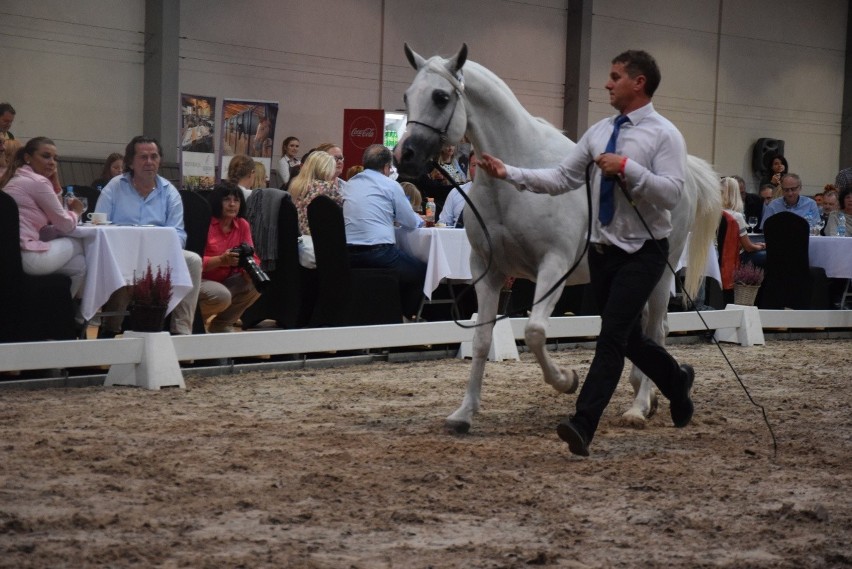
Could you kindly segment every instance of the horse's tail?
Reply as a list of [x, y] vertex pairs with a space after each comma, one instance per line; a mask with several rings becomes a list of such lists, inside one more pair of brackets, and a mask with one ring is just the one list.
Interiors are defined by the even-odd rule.
[[689, 155], [687, 159], [687, 178], [686, 183], [697, 188], [696, 200], [695, 219], [691, 229], [691, 235], [689, 240], [688, 257], [684, 288], [692, 299], [698, 291], [702, 279], [708, 256], [709, 248], [715, 238], [717, 229], [721, 219], [721, 195], [719, 177], [710, 164], [699, 158]]

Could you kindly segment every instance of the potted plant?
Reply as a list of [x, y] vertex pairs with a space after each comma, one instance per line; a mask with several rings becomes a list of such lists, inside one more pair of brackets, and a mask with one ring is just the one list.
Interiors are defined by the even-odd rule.
[[764, 270], [749, 262], [741, 265], [735, 269], [733, 274], [734, 284], [734, 300], [735, 304], [749, 306], [753, 305], [760, 287], [764, 278]]
[[129, 307], [129, 316], [128, 329], [145, 332], [158, 332], [163, 330], [163, 325], [168, 305], [171, 298], [172, 291], [171, 270], [168, 264], [164, 273], [159, 266], [155, 275], [149, 261], [147, 269], [140, 279], [134, 274], [134, 281], [131, 292], [131, 301]]

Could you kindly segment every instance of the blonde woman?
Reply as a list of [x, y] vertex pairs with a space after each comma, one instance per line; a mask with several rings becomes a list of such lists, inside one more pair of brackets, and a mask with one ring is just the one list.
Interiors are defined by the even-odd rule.
[[289, 191], [297, 210], [301, 235], [310, 235], [310, 231], [307, 216], [307, 208], [313, 199], [319, 195], [326, 195], [342, 207], [343, 198], [335, 182], [337, 175], [336, 161], [335, 157], [324, 151], [313, 151], [302, 165], [299, 173], [290, 183]]
[[269, 187], [267, 178], [266, 169], [263, 163], [259, 162], [255, 162], [254, 166], [255, 170], [253, 181], [251, 188], [253, 190], [259, 189], [263, 189]]
[[749, 261], [758, 266], [763, 266], [765, 263], [765, 243], [755, 243], [751, 241], [747, 233], [747, 225], [742, 212], [743, 206], [741, 195], [739, 189], [739, 184], [737, 180], [731, 177], [727, 177], [722, 179], [721, 188], [723, 209], [733, 216], [737, 223], [739, 228], [739, 236], [741, 248], [744, 252], [742, 260], [744, 262]]
[[406, 196], [409, 200], [414, 211], [419, 214], [422, 212], [422, 196], [418, 188], [411, 182], [406, 181], [400, 183]]

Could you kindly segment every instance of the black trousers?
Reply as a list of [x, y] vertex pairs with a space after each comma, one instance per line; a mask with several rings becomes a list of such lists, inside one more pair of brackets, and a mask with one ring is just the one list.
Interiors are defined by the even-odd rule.
[[589, 251], [589, 262], [591, 283], [602, 318], [602, 329], [597, 341], [595, 354], [586, 379], [578, 397], [573, 423], [582, 429], [591, 442], [599, 421], [619, 382], [626, 357], [653, 381], [665, 397], [681, 396], [683, 375], [676, 360], [663, 348], [642, 332], [641, 315], [644, 306], [666, 267], [668, 252], [668, 240], [663, 239], [658, 241], [647, 241], [636, 253], [628, 253], [614, 246], [593, 245]]

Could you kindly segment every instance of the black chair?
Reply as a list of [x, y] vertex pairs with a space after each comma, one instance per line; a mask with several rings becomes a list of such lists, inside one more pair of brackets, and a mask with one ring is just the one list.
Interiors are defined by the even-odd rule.
[[734, 303], [734, 282], [733, 278], [734, 272], [740, 265], [740, 244], [739, 227], [734, 217], [723, 210], [717, 232], [717, 251], [722, 281], [722, 306], [717, 308], [724, 308], [725, 305]]
[[758, 307], [764, 309], [829, 309], [831, 305], [828, 290], [828, 281], [824, 269], [817, 267], [810, 267], [808, 252], [809, 226], [805, 219], [791, 212], [781, 212], [770, 216], [763, 225], [767, 252], [764, 280], [757, 298]]
[[313, 327], [330, 326], [365, 325], [400, 323], [402, 319], [402, 310], [399, 291], [399, 282], [395, 271], [387, 269], [351, 269], [346, 243], [344, 220], [342, 210], [334, 201], [325, 196], [318, 196], [307, 206], [308, 220], [314, 245], [317, 267], [317, 298], [309, 325]]
[[280, 203], [277, 229], [278, 233], [278, 255], [274, 271], [268, 271], [271, 282], [258, 300], [242, 314], [243, 328], [252, 328], [263, 320], [271, 319], [275, 320], [277, 327], [287, 329], [301, 328], [307, 325], [311, 316], [316, 296], [316, 270], [306, 269], [299, 264], [298, 255], [298, 239], [300, 235], [298, 224], [298, 216], [295, 206], [288, 197], [284, 197]]
[[[208, 200], [198, 193], [188, 190], [179, 190], [184, 210], [184, 227], [187, 237], [184, 249], [195, 253], [203, 257], [206, 246], [212, 212]], [[193, 334], [205, 334], [203, 318], [200, 310], [200, 306], [196, 305], [195, 316], [193, 320]]]
[[187, 240], [184, 248], [203, 256], [206, 245], [212, 213], [211, 207], [207, 199], [194, 191], [186, 190], [179, 190], [184, 210], [184, 226], [187, 236]]
[[25, 342], [29, 341], [75, 339], [79, 333], [75, 320], [75, 305], [70, 293], [70, 278], [65, 275], [54, 274], [41, 276], [33, 276], [23, 273], [20, 245], [19, 213], [17, 205], [13, 198], [0, 190], [0, 288], [0, 298], [5, 299], [0, 325], [0, 342]]

